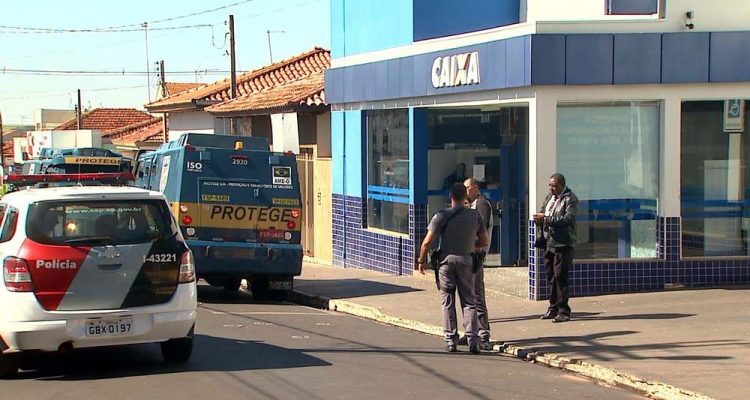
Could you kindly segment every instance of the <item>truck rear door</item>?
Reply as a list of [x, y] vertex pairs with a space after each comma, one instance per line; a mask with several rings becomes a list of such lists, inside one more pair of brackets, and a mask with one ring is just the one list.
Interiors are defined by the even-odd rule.
[[[237, 151], [218, 149], [210, 149], [211, 157], [203, 155], [197, 180], [197, 195], [196, 211], [191, 217], [192, 225], [196, 231], [192, 238], [209, 241], [256, 243], [300, 243], [301, 215], [300, 196], [294, 156], [285, 156], [263, 151]], [[185, 220], [181, 217], [181, 222], [185, 227]], [[188, 194], [183, 193], [183, 199]]]

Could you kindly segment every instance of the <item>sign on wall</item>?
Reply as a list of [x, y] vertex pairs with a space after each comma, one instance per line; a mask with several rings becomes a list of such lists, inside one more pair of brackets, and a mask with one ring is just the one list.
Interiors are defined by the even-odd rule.
[[478, 51], [473, 52], [435, 58], [432, 67], [432, 84], [434, 88], [451, 87], [474, 84], [480, 84], [479, 62]]
[[733, 99], [724, 101], [723, 127], [725, 132], [744, 132], [744, 127], [745, 107], [744, 100], [738, 99]]

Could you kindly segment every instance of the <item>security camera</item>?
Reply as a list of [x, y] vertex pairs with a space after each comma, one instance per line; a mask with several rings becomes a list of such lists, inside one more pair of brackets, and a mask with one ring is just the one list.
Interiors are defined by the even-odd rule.
[[694, 24], [692, 20], [694, 15], [694, 12], [692, 11], [687, 11], [686, 14], [686, 19], [685, 26], [690, 30], [694, 29]]

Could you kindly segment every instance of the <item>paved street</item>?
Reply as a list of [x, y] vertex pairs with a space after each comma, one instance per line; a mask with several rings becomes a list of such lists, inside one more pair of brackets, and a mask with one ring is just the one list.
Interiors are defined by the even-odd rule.
[[465, 349], [459, 354], [444, 354], [439, 338], [372, 322], [347, 315], [288, 304], [255, 304], [247, 294], [229, 295], [219, 290], [203, 286], [201, 290], [195, 352], [189, 366], [174, 367], [164, 364], [157, 345], [132, 346], [127, 348], [84, 350], [65, 356], [42, 357], [28, 366], [39, 369], [22, 372], [17, 379], [2, 382], [2, 398], [109, 399], [225, 398], [310, 399], [353, 398], [364, 399], [396, 398], [401, 399], [423, 398], [584, 399], [632, 399], [640, 397], [620, 389], [601, 386], [579, 377], [495, 354], [472, 356]]

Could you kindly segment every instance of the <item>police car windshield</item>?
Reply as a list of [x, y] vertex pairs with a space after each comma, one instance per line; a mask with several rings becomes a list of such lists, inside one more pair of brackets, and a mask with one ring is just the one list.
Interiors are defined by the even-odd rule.
[[172, 238], [177, 234], [169, 209], [164, 202], [156, 200], [136, 200], [132, 201], [47, 201], [36, 203], [30, 206], [26, 224], [27, 234], [30, 239], [42, 244], [77, 245], [116, 245], [146, 243]]

